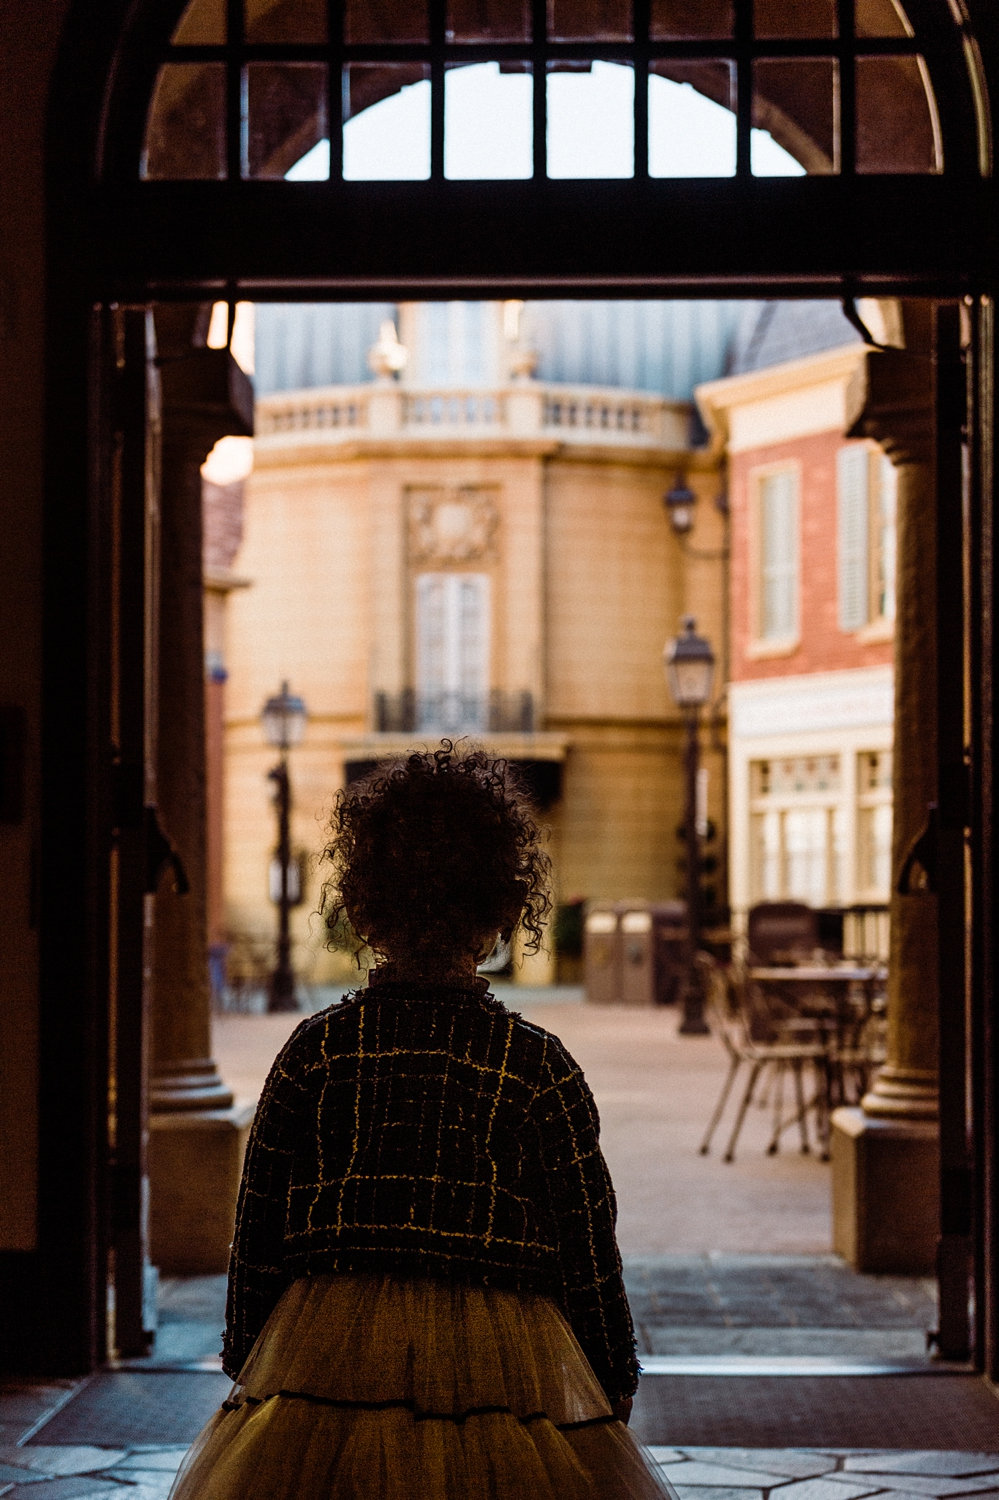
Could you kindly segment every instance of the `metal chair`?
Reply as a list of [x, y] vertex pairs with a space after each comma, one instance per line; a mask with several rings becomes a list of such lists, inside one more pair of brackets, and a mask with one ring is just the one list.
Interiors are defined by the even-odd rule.
[[[700, 1148], [700, 1154], [707, 1154], [737, 1075], [744, 1065], [749, 1072], [723, 1159], [731, 1163], [744, 1120], [760, 1078], [770, 1071], [773, 1083], [772, 1130], [766, 1154], [776, 1154], [784, 1130], [798, 1124], [803, 1154], [811, 1151], [807, 1121], [808, 1113], [815, 1111], [820, 1145], [824, 1155], [827, 1137], [828, 1055], [825, 1041], [810, 1032], [804, 1037], [795, 1031], [794, 1019], [775, 1014], [759, 987], [748, 981], [743, 971], [735, 966], [725, 969], [712, 962], [704, 974], [709, 1025], [725, 1046], [729, 1059], [728, 1071]], [[783, 1106], [784, 1079], [791, 1072], [795, 1099], [795, 1112], [785, 1118]], [[818, 1084], [811, 1099], [806, 1099], [804, 1077], [806, 1066], [818, 1074]]]

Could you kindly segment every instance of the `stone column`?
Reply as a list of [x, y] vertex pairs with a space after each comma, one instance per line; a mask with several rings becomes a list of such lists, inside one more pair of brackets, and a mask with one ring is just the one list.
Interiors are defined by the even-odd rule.
[[858, 1108], [840, 1108], [832, 1117], [833, 1247], [859, 1271], [927, 1274], [933, 1271], [939, 1226], [938, 1033], [937, 903], [920, 859], [930, 803], [935, 802], [937, 774], [936, 691], [935, 483], [933, 462], [934, 398], [929, 350], [918, 346], [914, 351], [868, 353], [849, 394], [852, 435], [875, 438], [898, 469], [897, 608], [895, 631], [892, 887], [890, 907], [891, 935], [887, 1003], [887, 1059]]
[[232, 1091], [221, 1080], [211, 1054], [211, 1004], [207, 943], [206, 769], [201, 465], [221, 435], [252, 433], [252, 386], [227, 351], [201, 348], [173, 354], [168, 343], [162, 365], [163, 411], [157, 762], [159, 815], [162, 827], [182, 860], [190, 889], [181, 895], [169, 875], [162, 878], [156, 898], [151, 1030], [150, 1137], [151, 1259], [166, 1273], [207, 1273], [225, 1270], [250, 1109], [235, 1109]]

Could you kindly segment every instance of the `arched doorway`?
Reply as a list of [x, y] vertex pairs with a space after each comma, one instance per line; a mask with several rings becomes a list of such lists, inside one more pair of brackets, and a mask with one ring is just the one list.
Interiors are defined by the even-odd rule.
[[[45, 1058], [43, 1091], [52, 1107], [68, 1089], [99, 1122], [110, 968], [108, 862], [116, 778], [107, 763], [108, 728], [126, 698], [116, 697], [112, 645], [125, 622], [105, 605], [113, 542], [103, 504], [118, 459], [93, 431], [114, 404], [115, 368], [129, 375], [131, 356], [93, 306], [231, 297], [537, 294], [550, 286], [574, 295], [751, 292], [977, 297], [989, 289], [991, 189], [980, 165], [975, 47], [943, 6], [839, 3], [800, 7], [722, 3], [700, 7], [694, 26], [666, 1], [649, 7], [605, 6], [585, 25], [566, 7], [501, 7], [487, 20], [436, 3], [374, 17], [373, 7], [273, 7], [149, 5], [122, 33], [95, 39], [81, 10], [70, 23], [52, 108], [52, 414], [64, 436], [49, 466], [51, 555], [45, 775], [55, 816], [43, 853], [44, 908], [58, 909], [62, 845], [74, 832], [91, 855], [88, 900], [46, 952], [43, 981], [49, 1017], [62, 1025], [67, 988], [85, 954], [85, 1002], [73, 1024], [89, 1043], [79, 1056], [64, 1041]], [[450, 68], [486, 60], [531, 79], [531, 176], [487, 182], [447, 176], [447, 81]], [[599, 60], [632, 69], [632, 176], [599, 182], [548, 175], [548, 90], [553, 76], [585, 70]], [[339, 129], [331, 130], [330, 179], [287, 183], [283, 171], [321, 136], [345, 88], [348, 114], [418, 80], [429, 82], [427, 169], [422, 180], [356, 181], [345, 168]], [[53, 1264], [72, 1265], [60, 1310], [73, 1326], [81, 1364], [102, 1353], [96, 1298], [104, 1250], [100, 1197], [109, 1177], [98, 1123], [92, 1135], [46, 1159], [50, 1185], [67, 1187], [73, 1230]], [[655, 177], [650, 170], [648, 80], [679, 80], [734, 108], [733, 174], [714, 180]], [[754, 172], [752, 130], [763, 122], [808, 168], [802, 179], [775, 179]], [[984, 894], [990, 866], [979, 849], [976, 985], [985, 993]], [[88, 370], [96, 376], [97, 408], [83, 400]], [[973, 789], [985, 796], [985, 763], [977, 762]], [[124, 446], [136, 482], [145, 462]], [[191, 117], [200, 123], [194, 141], [183, 130]], [[79, 504], [90, 476], [92, 505]], [[136, 660], [133, 687], [149, 665]], [[978, 337], [991, 336], [984, 311]]]

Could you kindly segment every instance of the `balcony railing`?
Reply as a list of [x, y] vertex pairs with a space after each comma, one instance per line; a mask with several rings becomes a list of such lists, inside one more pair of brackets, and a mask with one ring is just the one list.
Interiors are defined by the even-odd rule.
[[533, 733], [537, 727], [533, 695], [529, 692], [509, 692], [495, 690], [482, 694], [466, 694], [458, 692], [418, 692], [412, 688], [393, 693], [381, 691], [375, 693], [373, 707], [373, 728], [380, 733], [474, 734], [479, 733]]
[[555, 441], [559, 444], [679, 450], [689, 447], [690, 404], [633, 391], [552, 385], [529, 381], [496, 388], [429, 389], [377, 383], [266, 395], [257, 401], [257, 449], [263, 454], [303, 443], [327, 447], [367, 440], [417, 442], [476, 438]]

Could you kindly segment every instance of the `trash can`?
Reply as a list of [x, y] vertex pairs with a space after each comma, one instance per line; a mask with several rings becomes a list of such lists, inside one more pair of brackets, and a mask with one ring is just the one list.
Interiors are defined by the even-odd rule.
[[686, 902], [678, 900], [657, 903], [651, 908], [654, 934], [655, 966], [655, 995], [657, 1004], [672, 1004], [681, 1000], [686, 972], [688, 934]]
[[584, 990], [586, 1002], [598, 1004], [613, 1004], [619, 1001], [619, 943], [618, 916], [615, 906], [610, 903], [595, 903], [588, 907], [584, 923], [583, 943]]
[[649, 902], [633, 901], [618, 903], [620, 969], [619, 998], [621, 1003], [633, 1006], [653, 1006], [656, 1002], [656, 959], [653, 910]]

